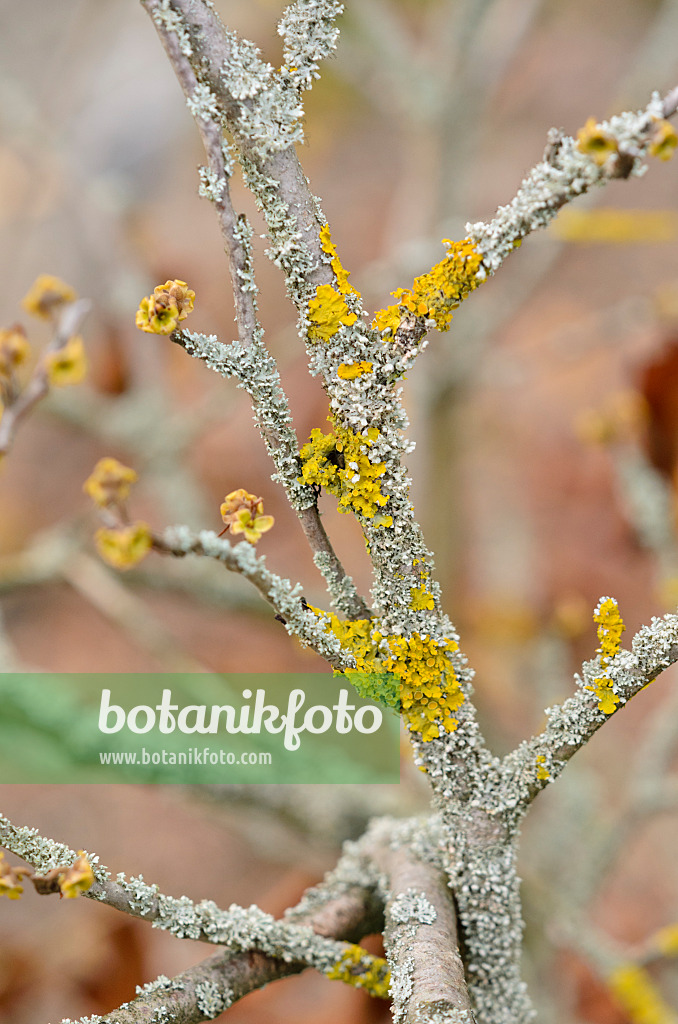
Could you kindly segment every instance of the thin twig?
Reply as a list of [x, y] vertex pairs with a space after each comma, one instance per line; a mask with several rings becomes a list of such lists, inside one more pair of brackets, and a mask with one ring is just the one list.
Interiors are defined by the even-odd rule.
[[[12, 446], [17, 429], [20, 423], [49, 392], [50, 388], [48, 373], [43, 360], [38, 363], [29, 382], [14, 401], [5, 408], [0, 423], [0, 457], [7, 454]], [[91, 308], [91, 301], [84, 299], [80, 299], [64, 306], [58, 318], [54, 334], [45, 352], [51, 353], [62, 349], [77, 332]]]
[[325, 631], [326, 619], [310, 610], [302, 594], [300, 584], [294, 585], [266, 569], [264, 558], [256, 555], [251, 544], [245, 541], [233, 546], [227, 540], [220, 538], [212, 531], [202, 531], [196, 534], [184, 526], [166, 529], [163, 536], [153, 536], [153, 546], [156, 551], [176, 557], [184, 557], [190, 554], [214, 559], [232, 571], [240, 574], [250, 581], [275, 610], [283, 622], [287, 630], [313, 649], [331, 665], [340, 671], [354, 665], [354, 658], [345, 652], [335, 636]]

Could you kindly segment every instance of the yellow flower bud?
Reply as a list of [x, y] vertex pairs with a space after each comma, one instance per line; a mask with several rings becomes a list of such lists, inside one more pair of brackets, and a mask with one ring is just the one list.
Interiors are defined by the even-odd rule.
[[577, 132], [577, 144], [579, 151], [591, 157], [598, 166], [603, 166], [611, 154], [618, 152], [618, 147], [616, 139], [599, 126], [594, 117], [589, 117], [584, 127]]
[[97, 504], [103, 507], [123, 502], [129, 495], [131, 484], [137, 481], [139, 475], [132, 469], [124, 465], [114, 458], [106, 457], [98, 461], [93, 471], [83, 485], [83, 489], [93, 500]]
[[221, 515], [227, 529], [234, 535], [242, 533], [250, 543], [256, 544], [264, 533], [271, 529], [274, 524], [273, 516], [263, 514], [263, 500], [241, 488], [227, 495], [220, 508]]
[[90, 889], [94, 881], [94, 876], [90, 864], [81, 849], [73, 865], [60, 872], [58, 876], [58, 884], [62, 895], [66, 898], [77, 898], [80, 893]]
[[648, 150], [651, 155], [665, 161], [672, 157], [675, 149], [678, 145], [678, 135], [672, 125], [666, 120], [661, 119], [656, 121], [653, 127], [653, 131], [652, 140]]
[[125, 570], [133, 567], [143, 559], [152, 547], [152, 536], [147, 523], [138, 522], [130, 526], [112, 529], [104, 528], [99, 529], [95, 535], [96, 546], [102, 558], [115, 568]]
[[27, 312], [47, 320], [55, 314], [63, 304], [73, 302], [77, 296], [73, 289], [58, 278], [50, 275], [41, 275], [35, 281], [22, 301], [22, 305]]
[[30, 355], [30, 348], [23, 328], [18, 324], [9, 329], [0, 331], [0, 376], [9, 376], [15, 367], [27, 361]]
[[82, 337], [73, 335], [62, 348], [45, 354], [44, 363], [50, 384], [56, 387], [76, 384], [81, 382], [86, 374], [88, 367]]

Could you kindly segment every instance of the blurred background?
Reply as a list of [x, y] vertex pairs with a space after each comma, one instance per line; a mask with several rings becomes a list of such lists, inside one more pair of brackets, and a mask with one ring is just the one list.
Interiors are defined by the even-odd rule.
[[[245, 583], [210, 564], [165, 561], [155, 554], [123, 576], [100, 562], [91, 539], [98, 524], [81, 487], [98, 458], [111, 454], [139, 472], [130, 510], [158, 530], [175, 523], [220, 530], [219, 503], [236, 487], [260, 494], [277, 523], [258, 545], [273, 570], [303, 582], [310, 603], [328, 606], [299, 527], [276, 485], [244, 395], [161, 337], [142, 335], [133, 324], [138, 301], [166, 278], [183, 278], [198, 294], [190, 328], [234, 338], [232, 300], [219, 232], [210, 205], [197, 197], [198, 135], [149, 18], [133, 0], [63, 0], [59, 5], [1, 0], [0, 79], [0, 251], [4, 328], [22, 321], [37, 352], [49, 336], [19, 305], [38, 273], [56, 274], [95, 304], [84, 331], [90, 365], [87, 383], [53, 393], [23, 425], [0, 471], [0, 667], [67, 671], [314, 671], [320, 662], [297, 645]], [[459, 310], [448, 335], [435, 335], [405, 387], [413, 439], [414, 502], [438, 568], [447, 607], [477, 674], [477, 699], [483, 726], [499, 755], [542, 726], [544, 708], [572, 693], [572, 674], [598, 645], [591, 613], [601, 594], [616, 596], [629, 632], [677, 605], [676, 502], [678, 443], [678, 162], [653, 162], [645, 178], [611, 184], [526, 242], [501, 271]], [[541, 155], [551, 125], [575, 134], [587, 119], [645, 106], [654, 88], [663, 93], [678, 83], [678, 0], [362, 0], [347, 5], [339, 48], [306, 101], [306, 141], [299, 154], [353, 282], [374, 311], [442, 256], [441, 238], [463, 238], [465, 221], [490, 218]], [[678, 920], [676, 755], [678, 736], [676, 677], [669, 673], [606, 726], [538, 802], [525, 828], [522, 862], [527, 923], [526, 973], [543, 1023], [638, 1021], [605, 981], [611, 964], [631, 953], [652, 978], [664, 1021], [678, 1005], [678, 973], [654, 933]], [[427, 786], [404, 750], [401, 787], [256, 787], [206, 791], [137, 786], [1, 787], [0, 808], [15, 822], [100, 854], [103, 864], [157, 882], [164, 892], [283, 910], [333, 865], [342, 839], [359, 834], [370, 815], [425, 810]], [[19, 903], [0, 902], [0, 1023], [28, 1024], [109, 1011], [158, 974], [173, 975], [210, 953], [84, 900], [68, 905], [27, 893]], [[387, 1021], [387, 1006], [308, 973], [251, 996], [227, 1013], [231, 1021]], [[300, 443], [326, 422], [326, 400], [309, 376], [279, 273], [258, 241], [261, 316], [293, 408]], [[278, 0], [216, 0], [226, 24], [254, 40], [273, 65], [281, 62]], [[368, 567], [357, 525], [322, 497], [326, 526], [363, 593], [369, 590]], [[233, 198], [261, 235], [264, 226], [236, 175]], [[186, 860], [200, 854], [201, 876], [186, 878]]]

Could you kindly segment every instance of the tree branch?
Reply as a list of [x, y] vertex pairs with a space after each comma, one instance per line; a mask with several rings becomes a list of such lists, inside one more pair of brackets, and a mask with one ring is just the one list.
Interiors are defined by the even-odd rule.
[[[8, 453], [13, 443], [19, 424], [50, 391], [49, 375], [43, 359], [38, 363], [28, 384], [15, 400], [6, 406], [0, 419], [0, 458]], [[72, 336], [77, 334], [83, 321], [91, 309], [91, 301], [84, 299], [80, 299], [70, 303], [65, 304], [58, 317], [54, 333], [44, 354], [55, 352], [63, 348]]]
[[298, 637], [302, 643], [312, 648], [334, 668], [340, 671], [354, 666], [355, 661], [352, 655], [345, 651], [335, 634], [326, 631], [327, 616], [317, 615], [306, 605], [300, 584], [295, 584], [269, 571], [265, 565], [265, 558], [256, 555], [252, 545], [245, 540], [234, 546], [211, 531], [192, 532], [187, 526], [177, 526], [166, 529], [162, 536], [153, 536], [153, 548], [161, 553], [181, 557], [191, 554], [214, 559], [249, 580], [276, 611], [283, 621], [287, 632]]
[[[95, 882], [85, 896], [144, 920], [179, 937], [227, 945], [230, 950], [207, 960], [171, 980], [162, 976], [142, 989], [137, 999], [100, 1018], [101, 1024], [139, 1024], [158, 1019], [157, 1014], [165, 1010], [167, 1021], [195, 1024], [215, 1017], [242, 996], [278, 978], [298, 973], [310, 965], [327, 975], [373, 991], [374, 979], [385, 974], [384, 962], [342, 939], [358, 940], [375, 927], [381, 916], [374, 875], [356, 874], [356, 861], [345, 857], [333, 882], [289, 912], [289, 920], [277, 921], [256, 907], [245, 909], [234, 905], [223, 911], [210, 901], [195, 904], [186, 897], [176, 898], [166, 896], [140, 878], [111, 877], [109, 870], [98, 863], [97, 855], [86, 854], [95, 874]], [[75, 859], [76, 853], [64, 845], [40, 836], [36, 830], [14, 825], [0, 813], [0, 844], [42, 872]], [[358, 961], [353, 958], [351, 978], [341, 978], [334, 970], [355, 949], [360, 953]]]
[[251, 398], [258, 428], [277, 469], [275, 479], [281, 482], [289, 499], [299, 518], [314, 555], [314, 561], [324, 577], [336, 607], [350, 619], [370, 618], [370, 612], [338, 558], [322, 524], [317, 505], [317, 495], [310, 486], [299, 483], [300, 464], [298, 456], [299, 447], [287, 398], [283, 390], [277, 365], [266, 349], [258, 329], [246, 347], [239, 343], [223, 344], [214, 337], [179, 330], [170, 337], [189, 354], [202, 361], [212, 370], [227, 378], [236, 377]]
[[667, 615], [660, 619], [655, 618], [634, 636], [630, 652], [622, 650], [602, 669], [598, 658], [584, 664], [582, 677], [575, 677], [581, 688], [577, 694], [560, 705], [547, 709], [548, 724], [542, 733], [525, 742], [504, 758], [502, 765], [503, 804], [523, 813], [538, 793], [561, 773], [567, 762], [611, 716], [600, 709], [598, 697], [588, 686], [593, 686], [595, 679], [604, 675], [611, 680], [614, 692], [621, 700], [613, 713], [617, 713], [629, 700], [678, 660], [678, 615]]
[[[334, 602], [339, 611], [353, 619], [369, 618], [369, 611], [342, 566], [330, 542], [319, 516], [316, 496], [310, 488], [299, 486], [296, 456], [299, 448], [287, 399], [283, 391], [277, 366], [263, 344], [263, 333], [257, 314], [256, 288], [250, 243], [251, 230], [244, 216], [236, 217], [231, 201], [229, 181], [233, 161], [225, 140], [215, 94], [197, 79], [185, 39], [176, 29], [176, 22], [161, 15], [170, 9], [152, 1], [144, 3], [153, 17], [159, 34], [198, 126], [208, 160], [208, 168], [201, 171], [201, 193], [212, 200], [216, 209], [229, 263], [241, 349], [252, 346], [255, 351], [233, 359], [228, 374], [237, 376], [253, 401], [256, 421], [277, 470], [277, 475], [300, 519], [304, 533], [314, 553], [316, 564], [326, 580]], [[223, 373], [209, 356], [201, 354], [196, 346], [178, 332], [173, 338], [195, 356], [204, 359], [211, 368]], [[216, 17], [208, 39], [224, 38], [225, 31]], [[341, 5], [329, 3], [328, 8], [336, 17]]]
[[658, 119], [672, 116], [678, 108], [678, 87], [661, 100], [655, 93], [645, 110], [636, 113], [625, 112], [597, 125], [594, 130], [615, 144], [616, 148], [601, 165], [579, 148], [576, 140], [552, 129], [544, 159], [529, 172], [513, 200], [508, 205], [500, 207], [492, 221], [467, 224], [465, 229], [483, 255], [483, 264], [493, 274], [522, 239], [534, 230], [548, 225], [562, 207], [595, 186], [603, 185], [614, 179], [643, 173], [642, 160], [651, 145], [653, 127]]
[[375, 859], [387, 877], [388, 893], [385, 911], [386, 925], [384, 939], [392, 974], [393, 1016], [395, 1021], [404, 1024], [422, 1024], [442, 1021], [472, 1023], [475, 1019], [472, 1012], [459, 945], [455, 908], [444, 872], [420, 860], [407, 848], [401, 847], [395, 850], [384, 847]]

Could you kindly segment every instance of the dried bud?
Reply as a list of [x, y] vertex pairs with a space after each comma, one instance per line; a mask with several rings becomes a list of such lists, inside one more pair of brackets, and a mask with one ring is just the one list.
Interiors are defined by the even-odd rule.
[[186, 282], [178, 280], [168, 280], [164, 285], [156, 287], [152, 295], [143, 299], [136, 315], [136, 327], [148, 333], [154, 333], [165, 335], [171, 334], [193, 309], [195, 292], [187, 287]]

